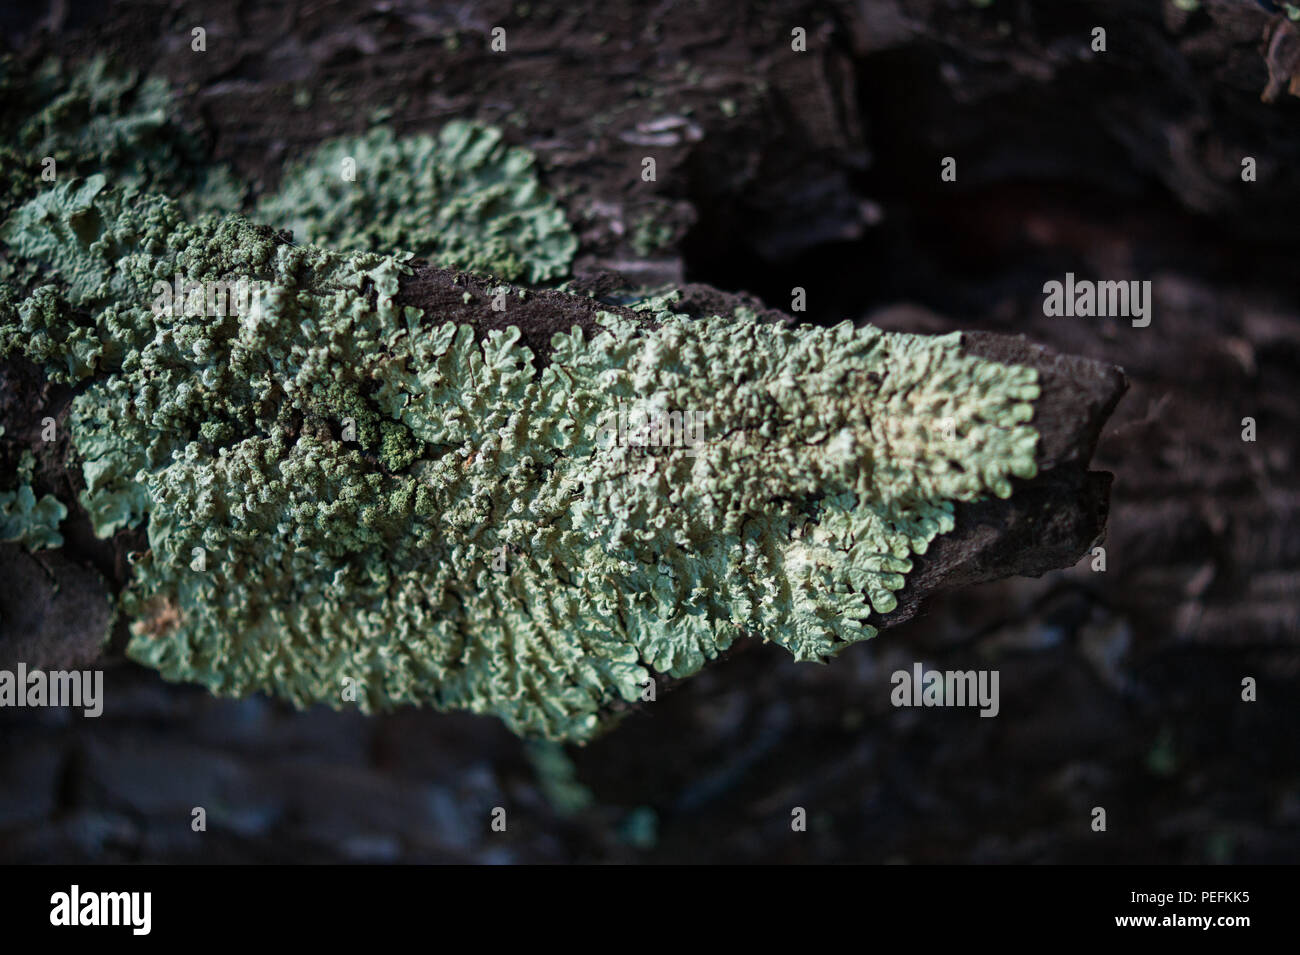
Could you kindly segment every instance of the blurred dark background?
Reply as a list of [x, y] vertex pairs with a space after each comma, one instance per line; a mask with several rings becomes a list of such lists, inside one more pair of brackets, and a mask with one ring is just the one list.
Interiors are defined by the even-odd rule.
[[[582, 750], [529, 746], [491, 719], [410, 711], [374, 718], [259, 699], [220, 701], [124, 661], [119, 638], [104, 656], [106, 712], [96, 721], [58, 710], [0, 710], [0, 861], [215, 861], [1300, 862], [1300, 482], [1296, 475], [1300, 349], [1300, 98], [1260, 101], [1271, 74], [1287, 78], [1292, 27], [1251, 0], [1109, 0], [1069, 4], [1003, 0], [863, 0], [839, 3], [658, 2], [250, 3], [36, 3], [3, 9], [5, 44], [21, 63], [102, 56], [168, 78], [220, 160], [261, 189], [276, 183], [281, 166], [321, 140], [383, 120], [403, 132], [435, 129], [453, 117], [479, 117], [531, 149], [583, 241], [575, 274], [595, 284], [611, 269], [632, 285], [701, 282], [788, 310], [793, 286], [808, 290], [808, 321], [866, 320], [904, 331], [999, 330], [1124, 367], [1132, 386], [1103, 434], [1093, 466], [1115, 473], [1104, 574], [1083, 561], [1073, 569], [986, 584], [929, 599], [917, 617], [823, 666], [793, 663], [781, 650], [757, 645], [705, 670]], [[937, 669], [995, 668], [1000, 672], [1001, 714], [891, 708], [889, 675], [918, 661]], [[1042, 284], [1070, 270], [1082, 277], [1152, 281], [1156, 311], [1147, 329], [1116, 319], [1043, 317]], [[68, 581], [90, 566], [111, 580], [122, 571], [105, 551], [68, 547]], [[491, 27], [507, 28], [508, 54], [488, 52]], [[639, 180], [641, 156], [657, 156], [658, 182]], [[508, 808], [508, 832], [488, 830], [492, 806]], [[793, 806], [808, 809], [808, 832], [790, 831]], [[207, 53], [190, 51], [191, 27], [207, 29]], [[192, 807], [207, 808], [208, 832], [190, 831]], [[957, 158], [958, 181], [940, 182], [942, 157]], [[791, 52], [791, 28], [807, 29], [807, 53]], [[1108, 832], [1091, 831], [1092, 807], [1107, 809]], [[1241, 701], [1242, 678], [1257, 680], [1257, 702]], [[1257, 441], [1242, 441], [1242, 417], [1257, 420]], [[1257, 159], [1257, 181], [1240, 179], [1245, 156]], [[1093, 28], [1106, 29], [1106, 52], [1092, 50]]]

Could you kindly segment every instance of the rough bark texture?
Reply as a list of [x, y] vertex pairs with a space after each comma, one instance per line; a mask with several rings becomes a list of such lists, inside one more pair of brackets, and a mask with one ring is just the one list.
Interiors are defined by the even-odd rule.
[[[650, 704], [573, 757], [595, 803], [567, 817], [545, 800], [522, 745], [491, 720], [411, 712], [376, 719], [319, 711], [299, 715], [266, 700], [220, 701], [109, 657], [106, 716], [89, 722], [54, 711], [0, 711], [0, 855], [12, 859], [252, 860], [343, 859], [858, 861], [1294, 861], [1300, 857], [1300, 791], [1293, 736], [1300, 714], [1300, 486], [1297, 482], [1300, 340], [1294, 211], [1300, 201], [1300, 100], [1285, 93], [1289, 36], [1256, 3], [1209, 0], [1190, 15], [1157, 0], [1046, 4], [1019, 0], [874, 0], [756, 5], [707, 0], [647, 6], [491, 2], [469, 6], [238, 3], [218, 12], [182, 2], [65, 8], [54, 34], [18, 22], [4, 34], [27, 55], [95, 49], [172, 78], [210, 131], [214, 154], [248, 178], [274, 184], [283, 163], [325, 137], [363, 129], [377, 108], [401, 131], [433, 129], [459, 115], [495, 122], [533, 150], [580, 232], [579, 285], [601, 295], [616, 269], [633, 282], [686, 281], [690, 308], [717, 312], [731, 290], [783, 310], [795, 285], [808, 290], [808, 321], [864, 319], [898, 331], [968, 331], [967, 347], [1031, 359], [1055, 382], [1044, 473], [1013, 498], [1013, 511], [964, 508], [960, 531], [935, 545], [881, 636], [824, 667], [796, 665], [768, 646], [736, 655]], [[1065, 274], [1153, 281], [1155, 318], [1144, 330], [1116, 320], [1044, 318], [1041, 285]], [[919, 661], [934, 669], [998, 669], [1001, 715], [891, 707], [890, 675]], [[1095, 442], [1094, 466], [1112, 472], [1105, 574], [1077, 567], [935, 593], [943, 587], [1058, 566], [1088, 547], [1107, 495], [1086, 469]], [[54, 409], [67, 398], [20, 381], [12, 400]], [[113, 552], [87, 560], [113, 586], [124, 572]], [[493, 805], [512, 806], [509, 834], [488, 831]], [[192, 806], [209, 805], [209, 833], [188, 830]], [[489, 29], [508, 28], [508, 54], [487, 51]], [[209, 53], [190, 52], [189, 28], [208, 28]], [[790, 53], [791, 27], [808, 29], [808, 53]], [[808, 809], [809, 832], [790, 832], [791, 807]], [[1110, 832], [1090, 831], [1092, 807], [1108, 808]], [[943, 156], [958, 159], [958, 182], [939, 182]], [[1241, 702], [1242, 678], [1258, 681], [1258, 703]], [[645, 155], [657, 158], [657, 182], [639, 179]], [[1095, 26], [1107, 28], [1107, 53], [1089, 48]], [[1257, 181], [1241, 180], [1242, 157], [1257, 159]], [[1258, 441], [1242, 441], [1242, 418], [1256, 419]], [[43, 481], [67, 481], [42, 458]]]

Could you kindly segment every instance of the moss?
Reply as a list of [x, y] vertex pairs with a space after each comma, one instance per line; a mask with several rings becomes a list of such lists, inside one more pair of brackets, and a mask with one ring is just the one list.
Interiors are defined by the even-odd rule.
[[[671, 311], [671, 297], [644, 302], [635, 318], [600, 312], [597, 334], [557, 334], [548, 366], [538, 373], [516, 327], [487, 334], [392, 304], [411, 257], [292, 246], [237, 217], [189, 222], [169, 199], [125, 196], [94, 178], [64, 185], [27, 204], [0, 233], [11, 254], [40, 262], [68, 308], [31, 307], [27, 314], [67, 331], [40, 345], [43, 363], [89, 379], [73, 405], [72, 436], [88, 487], [84, 501], [101, 536], [148, 519], [149, 553], [136, 564], [124, 607], [137, 619], [128, 653], [172, 679], [196, 681], [221, 694], [273, 692], [296, 702], [346, 705], [348, 684], [365, 710], [415, 703], [498, 715], [519, 733], [561, 740], [589, 740], [606, 722], [616, 700], [636, 701], [656, 672], [687, 677], [742, 637], [775, 642], [801, 660], [822, 660], [875, 633], [868, 617], [891, 610], [916, 556], [953, 525], [954, 502], [1012, 493], [1011, 477], [1032, 477], [1037, 434], [1028, 423], [1037, 389], [1034, 370], [971, 358], [955, 336], [926, 338], [851, 327], [792, 329], [735, 316], [692, 321]], [[253, 283], [249, 309], [236, 316], [178, 316], [149, 309], [151, 282], [177, 273], [196, 282], [243, 276]], [[691, 439], [642, 446], [615, 426], [620, 405], [703, 421]], [[340, 441], [341, 417], [358, 419], [358, 443]], [[63, 339], [97, 355], [80, 363], [56, 346]], [[35, 337], [8, 329], [10, 348]]]
[[[578, 244], [560, 209], [542, 190], [535, 176], [533, 155], [525, 149], [507, 147], [496, 129], [472, 122], [452, 121], [435, 137], [426, 135], [398, 138], [386, 127], [378, 127], [363, 136], [338, 138], [321, 145], [310, 157], [288, 170], [279, 191], [262, 199], [258, 207], [258, 220], [291, 229], [298, 240], [341, 250], [409, 250], [441, 266], [489, 273], [508, 280], [545, 281], [566, 275]], [[345, 162], [354, 163], [355, 180], [344, 178]]]

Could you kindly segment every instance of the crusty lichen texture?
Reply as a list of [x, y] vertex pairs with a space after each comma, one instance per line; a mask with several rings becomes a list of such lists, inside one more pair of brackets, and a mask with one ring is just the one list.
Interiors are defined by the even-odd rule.
[[[632, 315], [601, 313], [599, 334], [558, 334], [541, 373], [514, 327], [477, 340], [473, 330], [393, 303], [410, 258], [292, 246], [234, 216], [189, 224], [169, 199], [123, 195], [97, 178], [63, 185], [19, 212], [0, 234], [11, 253], [47, 267], [41, 306], [18, 310], [29, 325], [9, 330], [10, 349], [38, 339], [40, 321], [73, 323], [66, 355], [40, 345], [47, 366], [86, 381], [70, 421], [87, 488], [83, 501], [101, 536], [147, 521], [149, 549], [137, 562], [124, 605], [136, 621], [128, 653], [172, 679], [200, 682], [219, 694], [275, 693], [303, 705], [319, 701], [379, 710], [410, 702], [498, 715], [517, 733], [583, 742], [599, 731], [617, 700], [637, 701], [656, 674], [687, 677], [741, 638], [774, 641], [801, 660], [820, 660], [875, 633], [868, 615], [891, 610], [917, 555], [954, 524], [954, 502], [1011, 494], [1011, 478], [1034, 475], [1036, 372], [965, 355], [958, 336], [919, 337], [850, 326], [789, 328], [738, 316], [690, 320], [656, 300]], [[178, 274], [199, 282], [243, 276], [253, 283], [246, 313], [224, 316], [153, 310], [152, 283]], [[619, 404], [702, 421], [692, 440], [639, 448], [617, 438]]]
[[535, 283], [566, 276], [578, 243], [557, 203], [540, 188], [531, 151], [506, 145], [499, 130], [477, 123], [454, 119], [436, 137], [423, 134], [400, 138], [381, 126], [361, 136], [336, 138], [321, 145], [303, 162], [289, 166], [279, 191], [263, 198], [258, 207], [257, 220], [292, 230], [296, 239], [342, 251], [411, 251], [442, 267], [485, 272], [507, 280], [523, 279]]

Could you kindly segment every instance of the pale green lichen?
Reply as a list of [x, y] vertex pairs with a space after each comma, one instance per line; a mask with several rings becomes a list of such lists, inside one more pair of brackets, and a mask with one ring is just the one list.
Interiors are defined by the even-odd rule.
[[32, 551], [44, 548], [55, 549], [63, 546], [63, 539], [57, 528], [67, 515], [67, 507], [52, 495], [47, 494], [38, 499], [31, 484], [35, 458], [30, 451], [24, 451], [19, 465], [17, 489], [10, 491], [0, 491], [0, 541], [20, 544]]
[[675, 231], [672, 226], [653, 215], [647, 214], [639, 219], [632, 235], [632, 245], [635, 252], [642, 257], [649, 257], [655, 253], [670, 247], [675, 235]]
[[559, 206], [543, 191], [535, 175], [533, 154], [523, 148], [506, 146], [498, 129], [458, 119], [447, 124], [436, 137], [425, 135], [397, 138], [387, 127], [377, 127], [363, 136], [334, 139], [323, 144], [305, 161], [287, 169], [279, 191], [260, 200], [257, 220], [293, 230], [296, 240], [344, 251], [408, 250], [440, 266], [489, 273], [507, 280], [545, 281], [566, 275], [578, 244]]
[[[540, 186], [529, 150], [507, 146], [497, 128], [455, 119], [437, 134], [398, 138], [381, 126], [362, 136], [330, 140], [287, 170], [279, 191], [260, 199], [258, 220], [293, 230], [298, 241], [325, 245], [343, 251], [408, 249], [438, 265], [489, 273], [507, 280], [549, 281], [567, 274], [578, 243], [560, 207]], [[249, 190], [226, 166], [208, 162], [194, 126], [183, 121], [166, 81], [113, 67], [101, 56], [74, 68], [51, 58], [30, 75], [17, 75], [10, 60], [0, 59], [0, 219], [25, 201], [74, 176], [104, 173], [115, 187], [160, 193], [174, 197], [188, 215], [241, 209]], [[355, 169], [355, 179], [344, 179], [344, 159]], [[10, 265], [0, 261], [0, 279], [10, 279]]]
[[[519, 733], [580, 742], [596, 734], [617, 701], [638, 701], [655, 675], [689, 676], [741, 637], [775, 642], [801, 660], [821, 660], [875, 633], [870, 614], [891, 611], [916, 555], [954, 525], [954, 503], [1012, 492], [1011, 478], [1034, 475], [1036, 372], [966, 355], [957, 336], [919, 337], [850, 326], [789, 328], [739, 316], [689, 320], [660, 298], [630, 316], [600, 313], [600, 332], [558, 334], [541, 373], [515, 327], [476, 340], [474, 331], [393, 303], [410, 258], [287, 245], [236, 216], [190, 224], [169, 199], [124, 196], [96, 178], [64, 185], [21, 210], [0, 232], [11, 254], [42, 263], [56, 288], [23, 314], [56, 320], [77, 356], [40, 344], [41, 360], [61, 373], [90, 379], [74, 403], [71, 428], [88, 489], [83, 501], [101, 536], [148, 520], [149, 551], [136, 564], [125, 607], [136, 619], [128, 653], [172, 679], [198, 681], [221, 695], [269, 691], [298, 702], [344, 705], [352, 685], [363, 710], [417, 703], [498, 715]], [[197, 282], [245, 276], [254, 288], [245, 315], [191, 315], [151, 310], [151, 283], [178, 273]], [[703, 421], [697, 442], [638, 448], [615, 440], [619, 403]], [[34, 338], [30, 329], [4, 339], [15, 349]], [[344, 419], [354, 419], [356, 442], [342, 441]]]
[[13, 144], [13, 153], [5, 171], [5, 190], [25, 192], [24, 198], [49, 187], [47, 159], [53, 159], [56, 181], [97, 173], [107, 174], [118, 187], [164, 191], [178, 196], [187, 212], [238, 209], [246, 190], [225, 167], [206, 162], [199, 136], [182, 121], [165, 80], [115, 68], [104, 57], [98, 57], [73, 68], [55, 59], [46, 60], [31, 76], [16, 78], [8, 61], [0, 65], [0, 91], [10, 98], [0, 122], [4, 142]]

